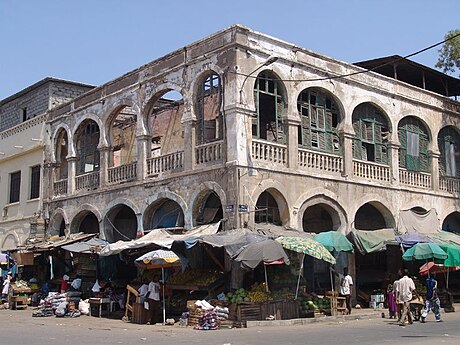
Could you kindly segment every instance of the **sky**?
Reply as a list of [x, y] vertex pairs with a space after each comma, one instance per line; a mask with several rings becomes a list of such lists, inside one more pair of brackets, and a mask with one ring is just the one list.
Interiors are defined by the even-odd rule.
[[[449, 30], [460, 29], [460, 0], [314, 0], [244, 0], [218, 1], [186, 0], [0, 0], [0, 100], [9, 96], [46, 77], [52, 77], [80, 82], [93, 85], [100, 85], [136, 68], [234, 24], [241, 24], [255, 30], [342, 61], [354, 62], [392, 55], [404, 56], [441, 41]], [[439, 46], [410, 59], [433, 68], [438, 57]]]

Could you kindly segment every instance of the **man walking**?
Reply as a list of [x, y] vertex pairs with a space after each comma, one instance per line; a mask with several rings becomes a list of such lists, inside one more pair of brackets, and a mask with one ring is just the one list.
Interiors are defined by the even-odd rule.
[[353, 281], [351, 276], [348, 273], [348, 268], [344, 268], [344, 276], [341, 281], [340, 290], [340, 295], [346, 299], [346, 303], [347, 313], [348, 315], [351, 314], [351, 298]]
[[441, 310], [440, 301], [437, 292], [437, 282], [434, 276], [430, 276], [426, 281], [426, 285], [427, 289], [426, 294], [425, 308], [422, 313], [421, 318], [421, 323], [425, 323], [426, 316], [432, 309], [435, 315], [436, 322], [442, 322], [441, 317], [440, 308]]
[[417, 296], [417, 292], [413, 281], [408, 275], [408, 270], [404, 268], [403, 273], [403, 277], [399, 281], [397, 285], [397, 294], [401, 303], [403, 304], [402, 314], [401, 321], [401, 326], [403, 326], [407, 323], [412, 324], [413, 322], [412, 315], [410, 311], [410, 302], [413, 298], [413, 294]]

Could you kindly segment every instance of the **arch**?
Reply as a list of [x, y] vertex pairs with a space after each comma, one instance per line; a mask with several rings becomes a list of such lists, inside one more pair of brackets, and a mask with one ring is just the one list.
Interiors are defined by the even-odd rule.
[[284, 123], [286, 115], [288, 103], [288, 94], [285, 86], [274, 71], [266, 69], [262, 71], [258, 74], [254, 83], [254, 103], [256, 111], [256, 116], [252, 122], [252, 137], [274, 142], [286, 143], [286, 127]]
[[222, 208], [227, 204], [227, 200], [225, 192], [221, 186], [217, 183], [213, 181], [206, 181], [198, 186], [194, 191], [190, 198], [189, 205], [192, 205], [189, 210], [193, 213], [188, 218], [192, 218], [192, 224], [193, 226], [197, 225], [195, 217], [201, 204], [201, 203], [210, 192], [214, 192], [217, 196], [221, 202]]
[[389, 209], [381, 202], [376, 200], [372, 200], [365, 203], [360, 206], [356, 211], [354, 215], [353, 227], [360, 230], [375, 230], [385, 228], [395, 228], [396, 224], [395, 219]]
[[16, 231], [10, 231], [6, 233], [5, 234], [4, 239], [3, 239], [1, 247], [2, 250], [7, 250], [16, 249], [20, 243], [20, 239]]
[[440, 172], [442, 176], [456, 177], [460, 177], [460, 134], [458, 129], [454, 126], [444, 126], [439, 132], [438, 135], [438, 148], [440, 153], [439, 162]]
[[130, 207], [123, 203], [118, 203], [108, 209], [104, 217], [103, 226], [104, 236], [107, 241], [112, 243], [119, 240], [124, 241], [128, 241], [136, 238], [138, 231], [138, 220], [134, 210]]
[[72, 135], [71, 131], [68, 125], [64, 123], [65, 124], [59, 124], [55, 129], [52, 135], [51, 140], [51, 159], [53, 163], [58, 161], [57, 156], [56, 150], [58, 143], [59, 136], [61, 135], [62, 131], [64, 131], [67, 135], [68, 140], [67, 142], [68, 156], [72, 156], [72, 152], [69, 151], [72, 150], [72, 145], [70, 145], [71, 141]]
[[[58, 235], [63, 237], [65, 229], [69, 223], [69, 221], [66, 212], [61, 208], [57, 208], [53, 213], [51, 217], [50, 216], [49, 231], [51, 236]], [[62, 229], [62, 225], [64, 222], [64, 229]]]
[[297, 101], [297, 108], [301, 121], [298, 132], [298, 146], [314, 150], [337, 154], [341, 154], [340, 141], [338, 131], [341, 122], [343, 122], [345, 115], [341, 110], [344, 107], [338, 104], [338, 99], [331, 93], [325, 89], [317, 87], [310, 87], [303, 90], [298, 94]]
[[157, 200], [147, 208], [143, 215], [143, 228], [148, 231], [150, 231], [159, 228], [165, 228], [182, 227], [185, 225], [184, 216], [184, 212], [178, 203], [173, 200], [165, 198], [162, 198]]
[[390, 136], [391, 124], [389, 117], [379, 108], [375, 105], [369, 102], [358, 104], [352, 113], [352, 123], [355, 134], [353, 141], [353, 158], [366, 161], [370, 161], [382, 164], [389, 164], [390, 160], [388, 152], [388, 144]]
[[424, 121], [417, 117], [412, 115], [408, 115], [401, 119], [398, 124], [398, 135], [400, 144], [399, 155], [399, 166], [408, 170], [422, 172], [430, 172], [430, 157], [428, 152], [431, 140], [431, 134], [428, 127]]
[[74, 144], [77, 158], [76, 167], [76, 174], [79, 175], [90, 172], [98, 171], [100, 167], [100, 157], [99, 146], [101, 135], [101, 128], [99, 124], [88, 117], [85, 121], [80, 122], [80, 126], [76, 130], [74, 136]]
[[452, 232], [458, 234], [460, 234], [460, 212], [458, 211], [454, 211], [447, 215], [444, 219], [442, 223], [441, 229], [444, 231]]
[[144, 231], [152, 229], [149, 224], [150, 219], [155, 211], [158, 206], [165, 201], [170, 200], [175, 202], [179, 206], [182, 213], [183, 221], [183, 225], [185, 229], [190, 229], [193, 223], [191, 214], [187, 212], [188, 208], [185, 202], [182, 197], [177, 194], [170, 191], [160, 191], [149, 197], [145, 203], [143, 208], [141, 212], [142, 214], [142, 223]]
[[285, 197], [278, 189], [272, 187], [264, 190], [257, 196], [256, 203], [254, 209], [254, 223], [268, 222], [277, 225], [288, 225], [290, 220], [290, 216], [289, 211], [288, 204]]
[[55, 179], [58, 180], [66, 179], [68, 176], [68, 162], [69, 152], [71, 145], [69, 145], [69, 133], [65, 127], [62, 126], [55, 132], [56, 136], [52, 141], [52, 161], [56, 164], [54, 170], [53, 169]]
[[81, 211], [77, 212], [73, 218], [70, 225], [70, 233], [76, 233], [81, 232], [90, 234], [91, 233], [100, 234], [100, 221], [101, 223], [100, 215], [92, 211], [93, 207], [87, 207], [88, 205], [84, 207], [80, 207]]
[[[361, 105], [369, 103], [370, 104], [377, 108], [386, 119], [386, 121], [389, 127], [388, 129], [390, 133], [394, 133], [394, 129], [398, 127], [392, 122], [392, 118], [387, 114], [391, 114], [395, 111], [392, 108], [381, 102], [380, 98], [365, 94], [367, 95], [361, 96], [355, 100], [350, 103], [350, 109], [352, 109], [351, 113], [353, 113], [356, 108]], [[392, 140], [396, 138], [391, 138]]]
[[[345, 233], [347, 226], [347, 218], [345, 210], [341, 206], [337, 201], [337, 198], [334, 198], [332, 193], [321, 193], [317, 190], [316, 193], [312, 195], [306, 196], [308, 195], [302, 196], [299, 200], [301, 204], [297, 209], [298, 221], [298, 228], [304, 231], [308, 230], [305, 226], [305, 221], [304, 217], [308, 209], [312, 207], [319, 206], [323, 209], [329, 214], [332, 224], [332, 228], [331, 228], [326, 230], [330, 230], [338, 231]], [[326, 231], [324, 227], [323, 231]]]

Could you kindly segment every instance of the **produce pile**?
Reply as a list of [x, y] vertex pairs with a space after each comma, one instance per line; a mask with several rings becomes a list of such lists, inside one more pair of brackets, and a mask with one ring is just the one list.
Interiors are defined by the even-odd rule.
[[203, 286], [207, 286], [217, 281], [220, 277], [220, 273], [215, 271], [207, 270], [187, 270], [177, 274], [170, 277], [167, 284], [176, 285], [184, 285]]
[[299, 303], [300, 312], [300, 316], [306, 316], [309, 312], [317, 310], [321, 310], [330, 309], [331, 305], [330, 304], [330, 299], [326, 298], [320, 298], [316, 296], [313, 296], [306, 294], [298, 297]]
[[232, 303], [247, 302], [265, 302], [273, 300], [271, 293], [266, 291], [266, 287], [265, 283], [256, 283], [251, 286], [250, 290], [248, 291], [242, 288], [232, 292], [227, 293], [226, 297], [228, 301]]

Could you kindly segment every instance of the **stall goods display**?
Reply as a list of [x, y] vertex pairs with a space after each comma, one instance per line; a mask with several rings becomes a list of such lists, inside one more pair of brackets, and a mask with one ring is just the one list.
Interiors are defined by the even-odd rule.
[[207, 310], [209, 311], [205, 311], [203, 316], [199, 319], [198, 324], [194, 326], [194, 329], [201, 330], [213, 330], [218, 329], [219, 326], [216, 312], [213, 310]]
[[297, 299], [299, 300], [300, 316], [304, 317], [310, 314], [310, 312], [318, 312], [330, 309], [331, 306], [330, 299], [326, 298], [321, 298], [316, 296], [302, 295]]
[[32, 316], [37, 317], [45, 317], [55, 315], [60, 317], [65, 316], [76, 317], [81, 315], [80, 311], [75, 309], [75, 305], [77, 305], [80, 300], [81, 292], [74, 291], [61, 294], [56, 292], [50, 292], [46, 298], [40, 301], [40, 303], [36, 310], [33, 311]]
[[266, 291], [266, 287], [265, 283], [255, 283], [248, 291], [243, 288], [238, 289], [233, 292], [229, 292], [226, 296], [227, 300], [231, 303], [252, 302], [262, 302], [271, 301], [272, 297], [270, 293]]
[[193, 286], [207, 286], [212, 284], [218, 280], [221, 275], [219, 272], [206, 270], [187, 270], [183, 272], [170, 277], [167, 283], [171, 285], [180, 285], [184, 286], [188, 285]]
[[[289, 272], [280, 272], [276, 274], [271, 278], [271, 285], [284, 286], [296, 286], [298, 281], [298, 273], [294, 275]], [[300, 284], [305, 284], [305, 280], [302, 276], [301, 279]]]

